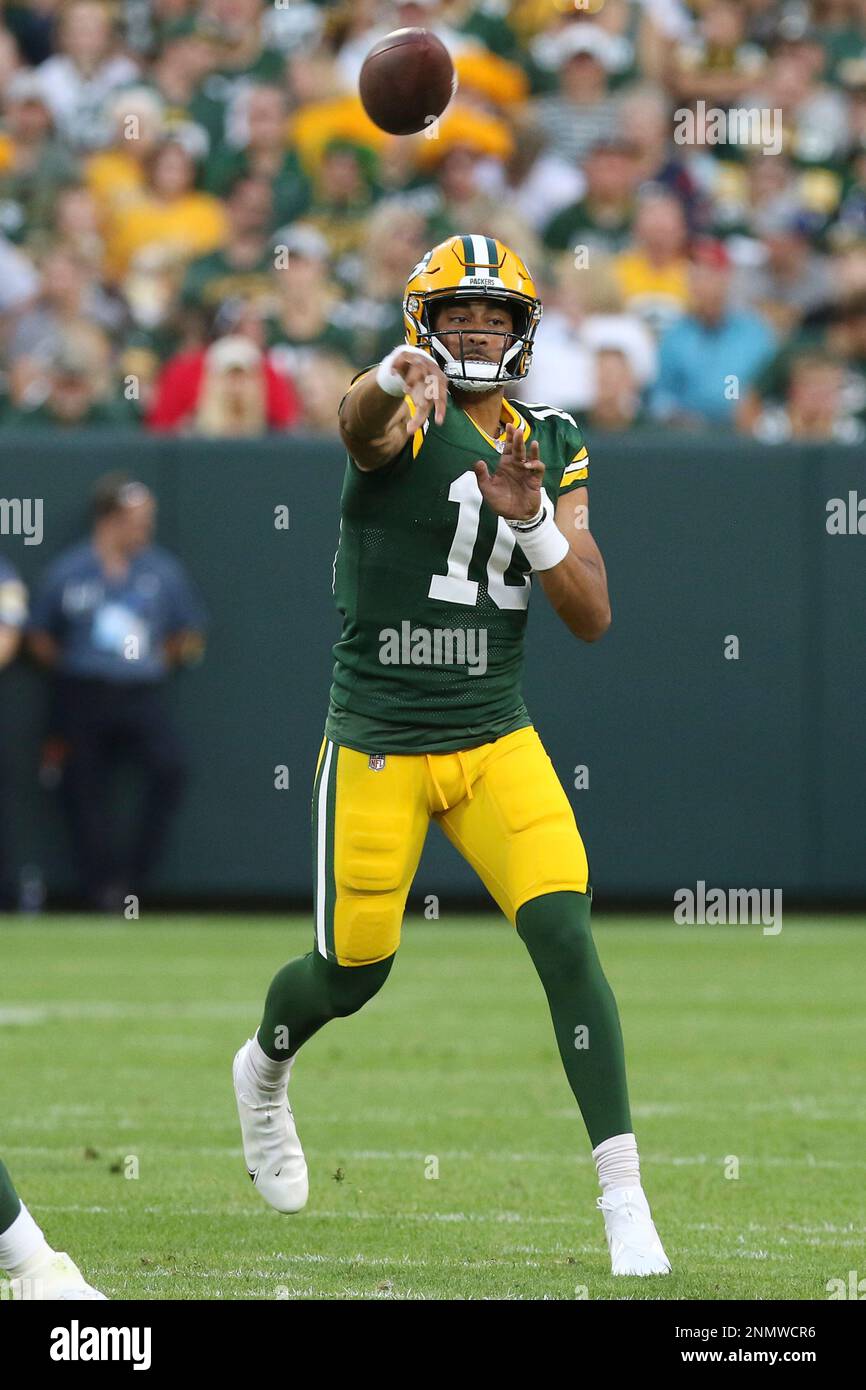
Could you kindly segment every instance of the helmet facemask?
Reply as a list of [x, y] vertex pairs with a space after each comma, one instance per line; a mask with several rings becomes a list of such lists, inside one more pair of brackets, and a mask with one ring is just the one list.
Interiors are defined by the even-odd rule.
[[[483, 294], [474, 289], [423, 297], [409, 296], [405, 310], [414, 321], [418, 337], [418, 346], [429, 352], [449, 380], [461, 391], [478, 393], [491, 391], [504, 384], [521, 379], [526, 375], [531, 360], [533, 339], [541, 313], [541, 306], [513, 293]], [[440, 309], [460, 301], [499, 301], [511, 311], [513, 327], [507, 331], [484, 329], [485, 335], [502, 341], [498, 360], [490, 361], [474, 358], [465, 349], [464, 335], [478, 333], [478, 329], [462, 329], [434, 330], [433, 324]], [[459, 338], [459, 355], [455, 356], [444, 344], [442, 337]], [[413, 314], [412, 299], [417, 300], [417, 308]]]

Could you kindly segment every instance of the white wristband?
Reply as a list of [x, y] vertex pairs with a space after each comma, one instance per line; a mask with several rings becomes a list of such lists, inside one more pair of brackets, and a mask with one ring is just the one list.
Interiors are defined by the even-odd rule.
[[416, 354], [424, 358], [429, 364], [432, 360], [428, 354], [419, 349], [402, 344], [391, 351], [380, 363], [376, 372], [376, 382], [383, 391], [390, 396], [400, 397], [407, 393], [406, 383], [401, 375], [392, 369], [392, 364], [397, 355], [404, 352]]
[[560, 563], [569, 552], [569, 541], [556, 525], [553, 505], [546, 492], [543, 492], [541, 505], [535, 517], [525, 522], [507, 521], [515, 535], [516, 542], [534, 571], [546, 571]]

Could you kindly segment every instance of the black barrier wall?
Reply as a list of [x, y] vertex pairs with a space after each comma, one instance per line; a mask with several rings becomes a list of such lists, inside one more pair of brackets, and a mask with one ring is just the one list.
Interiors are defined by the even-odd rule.
[[[866, 739], [862, 703], [866, 680], [866, 534], [827, 534], [828, 502], [866, 498], [864, 451], [837, 447], [768, 448], [727, 437], [672, 437], [655, 433], [593, 441], [591, 522], [608, 564], [614, 619], [610, 633], [593, 647], [574, 641], [536, 590], [531, 606], [525, 689], [530, 709], [573, 804], [588, 847], [596, 899], [670, 897], [682, 885], [780, 888], [792, 895], [852, 900], [866, 896]], [[100, 473], [121, 466], [153, 487], [161, 503], [159, 542], [180, 553], [206, 599], [212, 622], [207, 661], [174, 681], [173, 694], [194, 767], [193, 782], [156, 888], [161, 895], [306, 899], [310, 890], [309, 791], [326, 709], [332, 645], [339, 631], [330, 590], [344, 455], [332, 440], [285, 436], [247, 444], [68, 434], [1, 437], [0, 498], [43, 499], [44, 542], [27, 547], [19, 536], [0, 534], [0, 549], [31, 583], [55, 553], [85, 531], [88, 490]], [[44, 679], [20, 663], [0, 679], [0, 696], [13, 810], [12, 837], [17, 864], [38, 866], [51, 890], [63, 891], [73, 881], [55, 797], [37, 783], [38, 743], [46, 722]], [[415, 898], [434, 892], [441, 902], [484, 892], [433, 827], [416, 883]], [[275, 769], [288, 768], [289, 788], [276, 790]], [[275, 526], [276, 508], [289, 508], [289, 529]]]

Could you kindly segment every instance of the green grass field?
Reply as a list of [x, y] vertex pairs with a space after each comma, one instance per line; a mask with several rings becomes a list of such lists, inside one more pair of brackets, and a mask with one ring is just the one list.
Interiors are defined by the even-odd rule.
[[299, 919], [158, 918], [121, 927], [98, 920], [51, 918], [0, 926], [0, 1153], [53, 1244], [70, 1251], [111, 1298], [181, 1299], [380, 1298], [825, 1298], [828, 1279], [866, 1276], [866, 1167], [862, 984], [866, 971], [866, 921], [801, 919], [769, 938], [757, 926], [681, 927], [650, 918], [601, 920], [595, 935], [623, 1014], [635, 1122], [648, 1194], [675, 1272], [668, 1279], [611, 1280], [588, 1145], [559, 1061], [542, 991], [520, 940], [494, 918], [407, 923], [402, 951], [385, 990], [358, 1016], [333, 1023], [300, 1054], [291, 1095], [310, 1166], [311, 1199], [305, 1213], [285, 1219], [267, 1209], [246, 1178], [229, 1079], [232, 1054], [257, 1022], [264, 989], [278, 964], [309, 947], [311, 928]]

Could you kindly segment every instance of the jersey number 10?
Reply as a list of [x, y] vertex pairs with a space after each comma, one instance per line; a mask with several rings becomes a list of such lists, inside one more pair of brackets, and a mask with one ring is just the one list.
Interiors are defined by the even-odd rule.
[[[449, 490], [449, 500], [458, 504], [457, 528], [447, 560], [447, 573], [432, 575], [427, 597], [449, 603], [474, 607], [477, 603], [479, 584], [467, 577], [479, 530], [482, 498], [474, 472], [468, 471], [454, 480]], [[530, 575], [524, 575], [520, 584], [505, 585], [505, 574], [511, 562], [516, 542], [515, 534], [500, 516], [496, 536], [487, 564], [487, 589], [492, 600], [501, 610], [522, 610], [528, 606], [530, 591]]]

